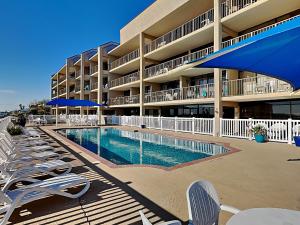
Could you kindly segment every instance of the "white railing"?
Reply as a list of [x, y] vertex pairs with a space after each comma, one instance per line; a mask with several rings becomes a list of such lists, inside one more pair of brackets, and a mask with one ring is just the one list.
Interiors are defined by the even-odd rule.
[[214, 49], [213, 47], [209, 47], [204, 49], [203, 49], [186, 55], [160, 64], [154, 66], [148, 67], [150, 68], [145, 69], [145, 78], [156, 76], [160, 75], [177, 68], [187, 64], [191, 62], [213, 53]]
[[130, 96], [120, 96], [115, 98], [111, 98], [109, 102], [109, 105], [118, 105], [133, 104], [137, 104], [139, 103], [139, 99], [140, 95], [134, 95]]
[[298, 15], [293, 17], [292, 17], [288, 19], [278, 22], [268, 26], [262, 28], [248, 33], [226, 41], [222, 42], [222, 48], [225, 48], [240, 42], [248, 38], [252, 37], [261, 33], [284, 23], [288, 21], [290, 21], [300, 16]]
[[224, 17], [225, 17], [246, 7], [251, 5], [257, 2], [259, 0], [227, 0], [221, 3], [221, 16]]
[[287, 83], [281, 80], [276, 79], [265, 76], [261, 76], [257, 77], [247, 78], [234, 80], [224, 81], [223, 84], [223, 93], [222, 93], [224, 97], [229, 96], [240, 96], [245, 95], [262, 94], [266, 94], [282, 92], [290, 92], [294, 91], [290, 84]]
[[154, 129], [174, 131], [183, 132], [212, 135], [214, 126], [214, 118], [193, 118], [171, 117], [162, 117], [142, 116], [144, 117], [136, 116], [106, 116], [106, 124], [138, 127], [142, 124], [147, 128]]
[[284, 120], [278, 120], [256, 119], [221, 119], [221, 136], [228, 137], [243, 138], [253, 140], [253, 134], [251, 134], [250, 130], [257, 125], [263, 126], [267, 131], [267, 138], [269, 141], [282, 142], [286, 142], [291, 144], [293, 141], [293, 137], [300, 135], [300, 120], [294, 120], [290, 119]]
[[110, 82], [110, 88], [125, 84], [130, 83], [136, 81], [140, 79], [140, 73], [138, 72], [137, 72], [130, 74], [113, 80], [111, 81]]
[[110, 70], [111, 70], [120, 66], [133, 60], [138, 58], [140, 55], [139, 49], [137, 49], [120, 58], [110, 63]]
[[210, 98], [214, 97], [214, 84], [203, 84], [205, 85], [200, 85], [181, 88], [165, 90], [161, 91], [146, 93], [144, 99], [145, 103], [162, 102], [166, 101], [183, 100], [193, 99]]
[[214, 22], [214, 11], [215, 10], [211, 9], [206, 12], [187, 22], [171, 31], [156, 39], [150, 43], [145, 45], [145, 54], [146, 54], [155, 50], [180, 38], [189, 34], [206, 26]]

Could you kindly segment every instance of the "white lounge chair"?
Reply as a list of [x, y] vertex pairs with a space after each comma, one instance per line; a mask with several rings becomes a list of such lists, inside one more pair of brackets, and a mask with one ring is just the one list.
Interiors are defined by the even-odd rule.
[[238, 214], [239, 210], [231, 206], [221, 205], [216, 191], [212, 184], [210, 182], [203, 180], [197, 181], [191, 184], [188, 189], [186, 194], [187, 196], [188, 207], [189, 217], [189, 225], [218, 225], [219, 214], [221, 210], [229, 212], [233, 214]]
[[[51, 160], [49, 161], [40, 163], [32, 165], [31, 164], [27, 165], [23, 165], [22, 167], [16, 168], [10, 168], [12, 167], [7, 168], [7, 165], [3, 164], [4, 165], [0, 165], [0, 173], [1, 171], [0, 180], [0, 184], [5, 184], [12, 181], [16, 179], [25, 178], [23, 179], [29, 178], [29, 180], [33, 180], [32, 179], [28, 177], [34, 176], [41, 175], [49, 175], [55, 177], [55, 176], [68, 174], [71, 171], [72, 167], [70, 163], [65, 162], [61, 160]], [[61, 173], [57, 173], [54, 171], [61, 171]]]
[[[19, 207], [30, 202], [42, 199], [48, 197], [52, 195], [58, 195], [70, 198], [78, 198], [87, 192], [90, 186], [90, 182], [84, 177], [74, 174], [69, 174], [55, 177], [42, 181], [38, 181], [32, 184], [18, 189], [12, 190], [8, 190], [13, 183], [12, 182], [5, 186], [0, 193], [0, 201], [5, 204], [0, 209], [0, 214], [5, 213], [4, 218], [0, 221], [0, 225], [6, 224], [14, 210]], [[66, 191], [66, 190], [80, 185], [81, 187], [83, 184], [83, 189], [79, 192], [75, 194], [72, 194]], [[17, 180], [22, 182], [22, 179]]]
[[[139, 213], [141, 217], [143, 225], [152, 225], [152, 224], [146, 217], [141, 210], [140, 212], [139, 210]], [[172, 220], [174, 221], [171, 221], [160, 223], [160, 225], [181, 225], [181, 222], [177, 220]]]

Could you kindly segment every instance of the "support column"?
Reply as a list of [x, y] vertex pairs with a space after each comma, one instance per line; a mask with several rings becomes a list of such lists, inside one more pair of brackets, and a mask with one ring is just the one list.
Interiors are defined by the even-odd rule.
[[140, 88], [140, 117], [141, 117], [145, 115], [144, 100], [144, 96], [145, 88], [143, 79], [144, 77], [145, 64], [144, 51], [145, 41], [145, 37], [144, 33], [140, 33], [139, 42], [140, 49], [139, 47], [140, 53]]
[[[80, 72], [80, 99], [83, 100], [84, 100], [84, 54], [81, 54]], [[84, 107], [80, 107], [80, 115], [82, 116], [84, 113]]]
[[[97, 97], [98, 104], [102, 104], [103, 100], [102, 98], [103, 94], [102, 92], [103, 90], [103, 52], [101, 47], [98, 47], [98, 85], [97, 90], [98, 88]], [[98, 107], [98, 124], [101, 125], [102, 110], [101, 107]]]
[[[70, 60], [66, 59], [66, 99], [69, 99], [70, 96], [68, 95], [70, 95], [69, 90], [69, 61]], [[66, 107], [66, 115], [70, 114], [69, 113], [69, 107]]]
[[[214, 69], [214, 113], [215, 123], [214, 132], [214, 136], [220, 136], [220, 126], [221, 128], [220, 119], [221, 119], [223, 115], [222, 98], [222, 70], [220, 69]], [[214, 0], [214, 51], [216, 51], [220, 50], [221, 46], [222, 38], [222, 34], [221, 13], [220, 0]]]

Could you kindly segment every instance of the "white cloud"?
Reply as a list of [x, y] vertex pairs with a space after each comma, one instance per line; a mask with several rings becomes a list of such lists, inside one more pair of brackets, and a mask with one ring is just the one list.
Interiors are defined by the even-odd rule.
[[8, 89], [0, 89], [0, 93], [5, 94], [15, 94], [16, 92], [16, 91]]

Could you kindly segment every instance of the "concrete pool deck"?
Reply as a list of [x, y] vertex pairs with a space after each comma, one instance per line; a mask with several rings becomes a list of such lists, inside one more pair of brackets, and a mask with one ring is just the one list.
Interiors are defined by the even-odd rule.
[[[189, 219], [186, 200], [186, 189], [194, 180], [206, 179], [213, 183], [218, 193], [222, 203], [241, 209], [260, 207], [267, 207], [286, 208], [300, 211], [300, 149], [288, 144], [270, 143], [258, 144], [253, 141], [225, 138], [217, 138], [209, 136], [153, 130], [142, 130], [148, 132], [162, 134], [184, 139], [201, 140], [211, 142], [220, 142], [229, 144], [241, 151], [196, 163], [169, 171], [148, 167], [133, 167], [115, 168], [104, 164], [96, 158], [54, 131], [55, 127], [51, 126], [45, 126], [40, 128], [53, 138], [59, 147], [63, 146], [69, 152], [68, 156], [73, 159], [72, 163], [82, 175], [87, 176], [93, 183], [90, 190], [80, 201], [54, 197], [50, 199], [28, 204], [28, 208], [35, 206], [40, 209], [33, 210], [29, 216], [20, 217], [20, 213], [23, 209], [19, 213], [14, 213], [14, 217], [11, 221], [15, 224], [140, 224], [138, 210], [147, 208], [150, 212], [146, 214], [155, 222], [176, 218], [185, 222]], [[42, 201], [54, 201], [53, 207], [58, 204], [63, 209], [58, 211], [53, 209], [47, 212], [38, 207]], [[225, 224], [231, 214], [221, 213], [220, 225]], [[107, 203], [117, 201], [118, 198], [126, 198], [112, 206]], [[117, 127], [121, 129], [134, 130], [129, 127]], [[43, 218], [47, 218], [47, 223], [33, 221], [43, 221]], [[121, 203], [128, 201], [126, 205]]]

